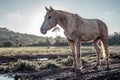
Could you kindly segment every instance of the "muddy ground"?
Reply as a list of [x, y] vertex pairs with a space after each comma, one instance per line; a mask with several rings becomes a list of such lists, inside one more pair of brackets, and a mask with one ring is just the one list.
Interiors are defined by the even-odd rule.
[[[10, 74], [15, 74], [14, 79], [17, 80], [120, 80], [120, 59], [119, 57], [117, 58], [112, 59], [111, 63], [110, 64], [110, 70], [105, 70], [105, 66], [104, 65], [100, 65], [102, 66], [97, 70], [92, 69], [92, 66], [85, 66], [83, 70], [82, 71], [76, 70], [78, 71], [71, 69], [71, 67], [69, 66], [65, 68], [51, 69], [46, 69], [35, 72], [18, 72], [12, 73]], [[7, 56], [9, 57], [5, 56], [7, 57], [3, 56], [0, 56], [0, 64], [1, 64], [13, 61], [17, 61], [18, 59], [27, 60], [33, 60], [37, 58], [43, 58], [54, 59], [58, 57], [59, 56], [64, 58], [68, 56], [69, 55], [37, 55], [33, 56], [11, 56], [13, 57]], [[4, 74], [4, 72], [0, 72], [2, 74]]]
[[29, 80], [120, 80], [120, 64], [118, 63], [114, 64], [111, 64], [110, 67], [111, 69], [107, 71], [105, 71], [103, 66], [98, 70], [93, 70], [91, 67], [89, 68], [82, 69], [84, 70], [80, 72], [77, 71], [77, 72], [73, 70], [70, 68], [55, 69], [51, 70], [44, 70], [39, 72], [35, 72], [30, 74], [28, 73], [24, 73], [20, 75], [17, 75], [15, 76], [16, 80], [19, 78]]

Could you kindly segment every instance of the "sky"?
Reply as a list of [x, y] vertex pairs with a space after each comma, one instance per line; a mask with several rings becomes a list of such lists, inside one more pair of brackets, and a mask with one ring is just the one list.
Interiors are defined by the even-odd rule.
[[[67, 11], [72, 13], [76, 13], [80, 15], [81, 17], [88, 18], [95, 18], [103, 20], [107, 25], [108, 26], [109, 34], [113, 34], [115, 32], [120, 32], [120, 0], [0, 0], [0, 27], [4, 28], [4, 27], [9, 29], [15, 32], [31, 34], [39, 36], [55, 37], [56, 36], [55, 33], [52, 32], [52, 30], [48, 31], [46, 35], [41, 34], [40, 32], [40, 28], [44, 19], [44, 17], [46, 13], [45, 6], [49, 8], [49, 6], [52, 6], [54, 9], [59, 10]], [[63, 37], [64, 36], [62, 28], [61, 31], [57, 34]], [[59, 26], [58, 24], [57, 26]]]

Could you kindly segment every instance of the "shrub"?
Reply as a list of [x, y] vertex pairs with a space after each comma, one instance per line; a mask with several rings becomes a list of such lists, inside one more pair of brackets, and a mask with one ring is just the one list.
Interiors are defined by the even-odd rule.
[[84, 59], [81, 59], [83, 65], [89, 65], [87, 64], [88, 62], [88, 61]]
[[66, 66], [72, 66], [73, 62], [73, 60], [71, 56], [68, 56], [67, 59], [62, 60], [62, 62], [61, 63]]
[[4, 66], [0, 66], [0, 71], [4, 71], [5, 69], [5, 67]]
[[[67, 59], [63, 59], [60, 63], [61, 63], [65, 66], [72, 66], [73, 64], [73, 58], [70, 56], [68, 56]], [[84, 64], [85, 66], [87, 62], [88, 63], [86, 60], [82, 59], [83, 66]]]
[[117, 53], [112, 53], [110, 54], [110, 58], [115, 59], [120, 59], [120, 53], [119, 52]]
[[38, 65], [28, 61], [19, 60], [14, 66], [14, 71], [33, 71], [37, 70], [37, 67], [36, 66]]
[[14, 45], [13, 42], [9, 41], [7, 41], [3, 43], [4, 45], [4, 47], [12, 47]]
[[58, 58], [57, 57], [56, 61], [58, 64], [62, 61], [62, 59], [59, 55]]
[[53, 69], [61, 67], [60, 66], [54, 62], [47, 62], [45, 63], [43, 65], [43, 62], [40, 66], [40, 69]]

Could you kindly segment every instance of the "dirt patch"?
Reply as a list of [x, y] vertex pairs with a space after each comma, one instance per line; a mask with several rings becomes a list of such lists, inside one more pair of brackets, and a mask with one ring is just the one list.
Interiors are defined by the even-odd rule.
[[68, 54], [64, 55], [66, 54], [62, 55], [64, 54], [61, 55], [57, 54], [58, 55], [49, 54], [51, 55], [46, 54], [48, 55], [29, 55], [31, 56], [27, 55], [15, 56], [0, 56], [0, 63], [4, 63], [12, 61], [16, 61], [20, 59], [23, 60], [32, 60], [42, 58], [54, 59], [59, 57], [64, 58], [68, 57], [70, 55]]

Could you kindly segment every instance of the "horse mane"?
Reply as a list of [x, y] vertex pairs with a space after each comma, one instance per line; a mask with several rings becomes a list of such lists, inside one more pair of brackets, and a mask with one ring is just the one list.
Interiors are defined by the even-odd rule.
[[74, 15], [74, 13], [71, 13], [67, 11], [59, 10], [55, 10], [58, 12], [67, 14], [72, 15]]
[[[55, 10], [59, 15], [60, 24], [61, 22], [64, 29], [65, 29], [69, 27], [69, 29], [72, 29], [74, 31], [78, 30], [78, 26], [79, 28], [82, 23], [83, 23], [82, 19], [83, 18], [78, 15], [79, 14], [72, 13], [65, 11], [59, 10]], [[76, 24], [72, 24], [70, 25], [72, 26], [68, 25], [69, 23], [68, 24], [69, 21], [69, 20], [73, 21], [71, 22]], [[72, 16], [67, 18], [66, 18], [68, 14], [69, 15]], [[73, 25], [74, 25], [74, 26], [73, 27]]]

